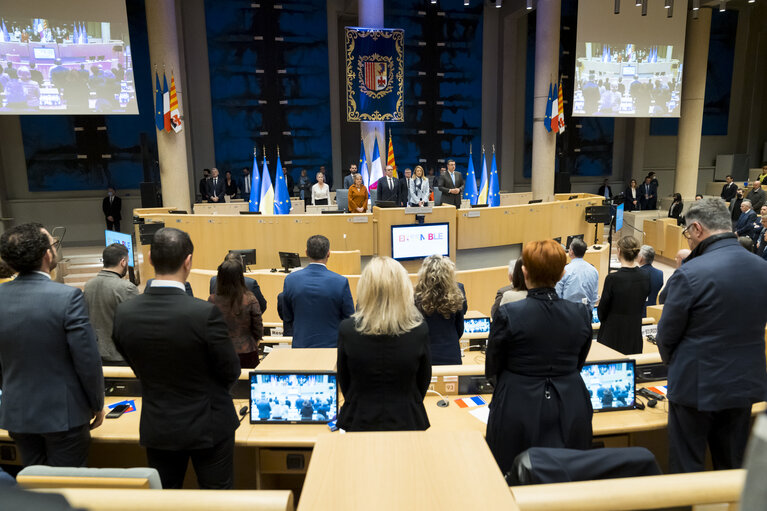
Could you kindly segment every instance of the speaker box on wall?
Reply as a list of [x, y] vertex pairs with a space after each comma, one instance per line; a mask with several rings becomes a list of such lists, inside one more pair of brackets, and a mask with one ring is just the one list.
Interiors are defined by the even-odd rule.
[[142, 208], [151, 208], [162, 207], [162, 201], [158, 191], [157, 183], [153, 182], [141, 182], [140, 184], [141, 202]]
[[570, 193], [571, 190], [570, 173], [566, 172], [559, 172], [555, 174], [555, 186], [554, 193]]

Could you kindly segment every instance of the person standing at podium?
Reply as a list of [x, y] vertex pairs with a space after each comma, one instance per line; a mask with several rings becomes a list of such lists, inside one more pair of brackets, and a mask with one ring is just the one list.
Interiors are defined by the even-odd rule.
[[439, 176], [439, 182], [438, 187], [441, 193], [441, 205], [450, 204], [457, 208], [461, 208], [461, 203], [465, 182], [461, 174], [455, 170], [456, 167], [455, 160], [449, 159], [447, 162], [447, 172]]
[[391, 165], [387, 165], [385, 171], [385, 175], [377, 181], [377, 194], [376, 201], [394, 202], [396, 205], [400, 205], [400, 185], [399, 180], [393, 177], [393, 168]]
[[387, 257], [374, 257], [362, 272], [357, 289], [358, 307], [352, 318], [343, 320], [339, 326], [337, 364], [339, 387], [344, 396], [344, 403], [340, 410], [337, 423], [340, 428], [349, 431], [424, 430], [430, 426], [423, 402], [431, 380], [431, 370], [428, 327], [414, 304], [414, 291], [406, 270], [399, 262]]
[[417, 165], [414, 172], [414, 176], [410, 181], [408, 192], [408, 204], [413, 207], [419, 206], [418, 207], [428, 206], [430, 191], [430, 186], [427, 178], [424, 177], [423, 167]]
[[325, 174], [319, 171], [316, 175], [317, 182], [311, 187], [311, 193], [312, 205], [328, 205], [330, 196], [329, 194], [330, 190], [328, 185], [325, 182]]
[[363, 182], [362, 177], [359, 173], [355, 172], [352, 174], [353, 178], [353, 184], [348, 189], [348, 208], [351, 213], [364, 213], [367, 211], [368, 195], [368, 191]]
[[554, 240], [527, 242], [522, 251], [522, 270], [528, 290], [528, 298], [500, 306], [493, 319], [487, 346], [485, 375], [496, 380], [488, 418], [486, 440], [503, 474], [507, 474], [516, 456], [530, 447], [561, 447], [577, 449], [590, 449], [592, 437], [592, 407], [589, 395], [580, 373], [591, 345], [592, 332], [590, 311], [581, 304], [559, 298], [554, 287], [564, 272], [566, 257], [563, 247]]

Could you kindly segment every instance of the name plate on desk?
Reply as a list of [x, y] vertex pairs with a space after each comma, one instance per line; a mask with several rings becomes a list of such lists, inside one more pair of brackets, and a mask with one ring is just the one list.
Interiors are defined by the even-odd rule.
[[471, 218], [476, 218], [480, 217], [481, 213], [479, 210], [473, 210], [467, 212], [466, 217]]
[[405, 208], [405, 214], [431, 214], [432, 212], [432, 208], [431, 206], [425, 207], [417, 207], [408, 206], [406, 207]]
[[366, 216], [353, 216], [350, 221], [353, 223], [368, 223], [368, 217]]
[[657, 336], [657, 328], [658, 330], [657, 324], [653, 324], [651, 325], [643, 325], [641, 328], [643, 338], [644, 337], [646, 337], [650, 335], [655, 336], [653, 337]]

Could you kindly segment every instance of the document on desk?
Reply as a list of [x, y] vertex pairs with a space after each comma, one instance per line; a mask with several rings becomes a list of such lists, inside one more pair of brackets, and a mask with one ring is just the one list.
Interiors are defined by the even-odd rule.
[[484, 407], [475, 408], [469, 411], [469, 413], [482, 422], [487, 425], [489, 416], [489, 406], [482, 406]]

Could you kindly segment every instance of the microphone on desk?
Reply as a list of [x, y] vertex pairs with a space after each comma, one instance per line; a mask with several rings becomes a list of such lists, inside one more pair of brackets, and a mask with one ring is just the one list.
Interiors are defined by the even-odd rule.
[[239, 410], [239, 415], [241, 416], [239, 422], [241, 423], [243, 419], [247, 416], [248, 410], [248, 405], [244, 406]]
[[427, 393], [433, 393], [437, 395], [441, 398], [441, 400], [437, 402], [437, 406], [440, 407], [447, 407], [449, 406], [449, 402], [443, 395], [436, 391], [431, 389], [427, 390]]

